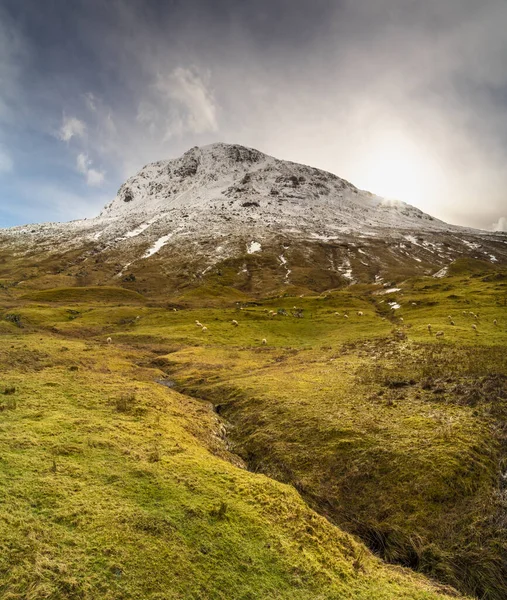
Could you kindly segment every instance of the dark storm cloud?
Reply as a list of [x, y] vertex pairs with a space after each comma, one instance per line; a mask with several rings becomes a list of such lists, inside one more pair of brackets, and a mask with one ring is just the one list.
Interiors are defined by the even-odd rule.
[[13, 206], [28, 199], [33, 213], [33, 188], [59, 189], [58, 197], [70, 199], [51, 204], [52, 193], [43, 194], [33, 219], [91, 215], [126, 177], [147, 162], [177, 155], [190, 146], [220, 140], [249, 144], [274, 155], [323, 167], [381, 194], [396, 195], [444, 219], [476, 227], [504, 226], [507, 146], [507, 33], [507, 4], [502, 0], [477, 1], [345, 0], [199, 1], [57, 0], [0, 0], [0, 185]]

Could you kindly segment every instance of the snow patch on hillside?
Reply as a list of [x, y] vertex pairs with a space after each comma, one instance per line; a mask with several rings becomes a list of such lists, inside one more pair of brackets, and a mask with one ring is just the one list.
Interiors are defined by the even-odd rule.
[[473, 242], [469, 242], [469, 241], [463, 239], [462, 242], [468, 247], [473, 250], [481, 248], [481, 244]]
[[262, 248], [261, 244], [259, 242], [253, 241], [247, 246], [247, 253], [249, 254], [253, 254], [259, 252], [261, 252]]
[[342, 276], [352, 282], [354, 279], [350, 261], [347, 257], [343, 262], [343, 263], [338, 269]]
[[130, 231], [125, 234], [124, 238], [129, 238], [136, 237], [141, 234], [153, 224], [157, 219], [156, 218], [142, 224], [136, 228]]
[[421, 246], [416, 237], [412, 235], [405, 235], [404, 238], [411, 243], [417, 246]]
[[445, 266], [437, 272], [433, 274], [433, 277], [437, 278], [441, 278], [445, 277], [448, 273], [448, 266]]
[[159, 238], [145, 254], [142, 258], [148, 258], [153, 255], [160, 251], [163, 246], [173, 237], [173, 233], [168, 234], [163, 236]]

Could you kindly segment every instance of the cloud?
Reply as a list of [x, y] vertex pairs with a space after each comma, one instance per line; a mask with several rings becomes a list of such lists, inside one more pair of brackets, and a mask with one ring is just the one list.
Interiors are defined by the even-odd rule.
[[88, 92], [84, 94], [84, 96], [85, 102], [88, 108], [94, 113], [97, 109], [97, 100], [95, 96], [92, 92]]
[[92, 187], [96, 187], [101, 185], [104, 181], [105, 177], [105, 173], [92, 168], [87, 171], [87, 184]]
[[[168, 77], [158, 76], [154, 87], [165, 105], [167, 113], [167, 121], [166, 138], [187, 133], [199, 134], [218, 131], [217, 104], [212, 92], [209, 87], [209, 75], [203, 76], [195, 69], [178, 67]], [[147, 119], [154, 123], [153, 105], [140, 103], [140, 120]]]
[[75, 117], [68, 117], [64, 115], [62, 120], [62, 124], [58, 133], [59, 139], [66, 142], [70, 141], [74, 137], [84, 137], [86, 129], [86, 126], [84, 122]]
[[12, 171], [14, 166], [13, 161], [9, 154], [0, 146], [0, 174], [4, 173], [8, 173]]
[[88, 170], [88, 168], [91, 163], [91, 162], [88, 157], [85, 153], [80, 153], [77, 157], [76, 159], [76, 163], [78, 171], [84, 174], [86, 174]]
[[146, 100], [142, 100], [139, 104], [136, 117], [137, 122], [141, 123], [143, 125], [147, 126], [149, 131], [151, 135], [154, 135], [156, 131], [156, 125], [159, 118], [159, 112], [153, 104]]
[[498, 232], [507, 232], [507, 217], [500, 217], [497, 222], [493, 224], [492, 229], [493, 231]]
[[77, 170], [84, 175], [85, 175], [87, 184], [92, 187], [97, 187], [102, 185], [105, 179], [105, 173], [96, 169], [92, 168], [92, 162], [89, 158], [85, 153], [81, 153], [76, 157], [76, 162]]

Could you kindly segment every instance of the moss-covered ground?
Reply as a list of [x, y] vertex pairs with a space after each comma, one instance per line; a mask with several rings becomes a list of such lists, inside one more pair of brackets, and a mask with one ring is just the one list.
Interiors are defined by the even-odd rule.
[[16, 294], [4, 287], [0, 303], [0, 597], [14, 599], [71, 598], [214, 599], [281, 598], [322, 599], [436, 599], [455, 593], [430, 581], [453, 586], [469, 596], [499, 600], [507, 595], [505, 498], [507, 386], [507, 277], [498, 269], [491, 273], [458, 268], [449, 277], [412, 279], [390, 287], [362, 285], [314, 296], [251, 298], [215, 288], [154, 302], [110, 288], [75, 288]]

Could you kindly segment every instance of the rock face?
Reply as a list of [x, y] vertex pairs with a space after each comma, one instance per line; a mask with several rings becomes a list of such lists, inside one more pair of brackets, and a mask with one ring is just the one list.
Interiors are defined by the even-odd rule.
[[319, 291], [359, 281], [370, 282], [440, 272], [457, 259], [466, 257], [497, 264], [507, 262], [507, 236], [457, 227], [442, 222], [406, 203], [387, 200], [364, 191], [335, 175], [312, 167], [276, 159], [253, 149], [219, 143], [203, 147], [194, 147], [179, 158], [149, 164], [122, 185], [113, 201], [94, 219], [61, 224], [53, 223], [0, 230], [0, 240], [11, 256], [18, 256], [19, 272], [0, 266], [0, 276], [26, 279], [26, 255], [31, 255], [32, 277], [46, 277], [48, 287], [55, 284], [55, 271], [68, 277], [82, 277], [91, 284], [126, 284], [145, 293], [153, 289], [165, 293], [211, 280], [249, 292], [260, 293], [290, 285]]

